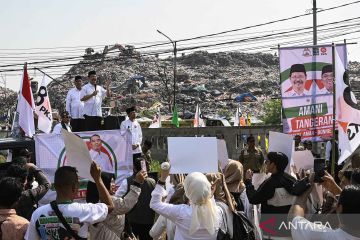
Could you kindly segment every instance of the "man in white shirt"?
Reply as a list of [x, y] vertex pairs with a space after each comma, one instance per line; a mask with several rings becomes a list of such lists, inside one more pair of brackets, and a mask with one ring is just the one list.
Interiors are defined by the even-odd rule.
[[61, 113], [61, 122], [55, 125], [53, 129], [52, 133], [57, 134], [61, 134], [61, 129], [64, 129], [68, 131], [68, 132], [72, 132], [72, 127], [70, 123], [70, 117], [68, 112], [66, 111]]
[[[112, 174], [114, 179], [115, 179], [114, 170], [113, 164], [109, 158], [105, 153], [101, 151], [102, 147], [102, 141], [99, 135], [95, 134], [90, 137], [90, 142], [91, 148], [89, 151], [91, 159], [98, 164], [103, 172]], [[92, 203], [97, 202], [93, 200], [98, 198], [98, 193], [96, 185], [94, 183], [89, 181], [87, 185], [87, 190], [86, 201]]]
[[112, 173], [114, 172], [114, 169], [113, 164], [109, 158], [105, 153], [101, 151], [102, 145], [102, 141], [99, 135], [97, 134], [95, 134], [90, 137], [91, 148], [89, 152], [92, 160], [96, 162], [101, 168], [103, 172], [107, 172]]
[[59, 239], [73, 239], [88, 238], [88, 229], [89, 225], [103, 221], [108, 215], [115, 208], [110, 195], [105, 186], [101, 178], [101, 169], [93, 161], [90, 172], [94, 180], [99, 191], [99, 195], [100, 199], [103, 203], [92, 204], [88, 203], [79, 203], [73, 202], [78, 193], [79, 185], [78, 177], [76, 168], [65, 166], [58, 168], [55, 174], [54, 180], [54, 184], [57, 194], [55, 203], [57, 204], [60, 212], [69, 224], [73, 232], [71, 234], [61, 222], [54, 211], [52, 205], [48, 204], [38, 208], [33, 214], [28, 228], [25, 237], [26, 240], [33, 240], [48, 239], [52, 240]]
[[89, 83], [82, 88], [80, 100], [84, 102], [84, 108], [83, 112], [85, 119], [85, 125], [86, 131], [95, 131], [101, 129], [102, 111], [102, 102], [105, 97], [111, 97], [111, 92], [109, 87], [110, 81], [106, 81], [106, 90], [101, 86], [97, 85], [97, 77], [95, 71], [91, 71], [88, 73]]
[[126, 112], [128, 116], [128, 119], [122, 122], [120, 128], [122, 130], [126, 130], [131, 132], [132, 136], [132, 142], [133, 160], [134, 160], [142, 155], [141, 142], [142, 144], [142, 130], [140, 124], [137, 122], [136, 117], [136, 109], [135, 107], [131, 107], [126, 109]]
[[[288, 219], [291, 223], [292, 240], [304, 239], [329, 240], [341, 240], [345, 239], [349, 240], [356, 239], [360, 239], [360, 230], [358, 226], [359, 224], [360, 207], [359, 203], [360, 199], [360, 186], [356, 185], [348, 185], [343, 190], [338, 186], [336, 184], [330, 174], [326, 174], [323, 178], [324, 182], [322, 184], [325, 189], [336, 195], [340, 194], [340, 195], [336, 211], [340, 222], [339, 227], [335, 226], [332, 226], [328, 220], [325, 224], [321, 224], [318, 222], [314, 223], [305, 219], [306, 205], [307, 200], [312, 189], [309, 189], [296, 199], [289, 212]], [[325, 216], [325, 220], [328, 219], [329, 216]]]
[[302, 64], [293, 64], [290, 69], [290, 74], [289, 76], [292, 87], [293, 88], [289, 91], [284, 93], [284, 97], [293, 97], [304, 96], [309, 95], [307, 90], [305, 88], [306, 77], [307, 77], [305, 66]]
[[80, 76], [76, 76], [74, 82], [75, 87], [69, 90], [67, 94], [66, 101], [66, 111], [69, 112], [71, 118], [71, 122], [72, 130], [75, 132], [79, 132], [83, 130], [85, 121], [84, 120], [83, 111], [84, 103], [80, 99], [82, 87], [82, 77]]

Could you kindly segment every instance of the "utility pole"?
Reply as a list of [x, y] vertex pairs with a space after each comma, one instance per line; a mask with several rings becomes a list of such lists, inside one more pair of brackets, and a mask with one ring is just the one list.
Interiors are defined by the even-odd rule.
[[157, 30], [157, 32], [165, 37], [172, 43], [173, 47], [173, 52], [174, 56], [173, 61], [173, 81], [174, 79], [173, 86], [173, 110], [175, 109], [176, 101], [176, 85], [177, 75], [177, 49], [176, 45], [177, 41], [174, 41], [169, 37], [163, 33], [159, 30]]
[[317, 13], [316, 0], [313, 0], [313, 7], [312, 11], [313, 15], [313, 45], [316, 46], [317, 44]]

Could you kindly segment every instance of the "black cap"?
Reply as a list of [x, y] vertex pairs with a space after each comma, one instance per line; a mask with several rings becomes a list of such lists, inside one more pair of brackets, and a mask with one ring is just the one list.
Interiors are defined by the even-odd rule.
[[90, 77], [92, 75], [96, 75], [96, 71], [94, 70], [88, 72], [88, 77]]
[[31, 152], [26, 148], [21, 148], [23, 149], [17, 149], [13, 150], [13, 157], [23, 156], [27, 156], [26, 157], [31, 155], [33, 153]]
[[290, 69], [290, 71], [289, 75], [292, 76], [290, 75], [294, 72], [303, 72], [306, 76], [306, 70], [304, 65], [302, 64], [293, 64]]
[[132, 112], [136, 111], [136, 108], [133, 106], [134, 107], [130, 107], [126, 109], [126, 113], [129, 114]]
[[81, 81], [82, 77], [83, 76], [78, 76], [80, 75], [76, 76], [75, 77], [75, 81], [80, 79]]
[[68, 117], [69, 116], [69, 112], [67, 111], [65, 111], [61, 113], [61, 117], [63, 118], [64, 117]]
[[322, 69], [322, 74], [330, 72], [333, 72], [333, 68], [332, 65], [325, 65]]
[[287, 166], [288, 164], [288, 158], [284, 153], [280, 152], [269, 152], [267, 156], [270, 162], [276, 163], [275, 164], [276, 166], [278, 171], [281, 172], [283, 172]]

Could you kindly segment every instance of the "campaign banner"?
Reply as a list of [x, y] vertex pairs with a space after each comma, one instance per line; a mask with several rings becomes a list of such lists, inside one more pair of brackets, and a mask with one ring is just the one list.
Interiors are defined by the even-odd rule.
[[[115, 177], [115, 183], [118, 187], [122, 180], [131, 175], [133, 166], [131, 142], [131, 135], [128, 131], [114, 130], [107, 130], [103, 131], [99, 131], [79, 132], [75, 134], [82, 138], [88, 148], [91, 158], [100, 165], [103, 171], [114, 173]], [[47, 176], [49, 180], [53, 183], [56, 169], [62, 166], [72, 165], [67, 158], [64, 140], [62, 134], [36, 134], [34, 137], [35, 143], [37, 166], [42, 169]], [[87, 182], [90, 180], [80, 177], [79, 183], [80, 183], [78, 194], [75, 200], [79, 202], [84, 202], [86, 197]], [[39, 205], [44, 205], [56, 199], [56, 193], [53, 186], [39, 202]]]
[[[333, 96], [334, 92], [333, 85], [334, 78], [332, 60], [332, 45], [318, 47], [288, 47], [279, 49], [280, 63], [280, 74], [282, 99], [283, 133], [294, 135], [302, 135], [302, 140], [321, 141], [326, 141], [332, 138], [333, 118]], [[346, 65], [346, 45], [336, 45], [336, 49], [339, 53], [342, 62]]]
[[[108, 130], [104, 131], [79, 132], [75, 134], [82, 138], [89, 150], [91, 158], [100, 165], [102, 169], [108, 172], [114, 173], [116, 184], [120, 184], [121, 180], [131, 175], [132, 171], [131, 133], [127, 131], [115, 130]], [[38, 134], [34, 136], [35, 144], [37, 164], [47, 175], [52, 182], [56, 169], [61, 166], [66, 166], [68, 161], [66, 155], [65, 145], [61, 134]]]

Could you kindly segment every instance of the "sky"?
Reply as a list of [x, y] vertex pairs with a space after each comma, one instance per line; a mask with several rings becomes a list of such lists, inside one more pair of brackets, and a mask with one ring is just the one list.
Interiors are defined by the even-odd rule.
[[[201, 0], [102, 0], [63, 0], [59, 1], [39, 0], [28, 1], [24, 0], [0, 0], [0, 27], [1, 31], [0, 44], [0, 65], [14, 64], [61, 57], [81, 56], [88, 45], [100, 50], [106, 45], [132, 43], [136, 46], [144, 42], [150, 42], [167, 41], [165, 37], [159, 34], [156, 30], [160, 30], [174, 40], [187, 38], [255, 25], [307, 13], [312, 7], [312, 0], [278, 0], [274, 1], [256, 0], [250, 1], [228, 0], [223, 1]], [[206, 39], [220, 41], [243, 38], [249, 34], [258, 34], [285, 29], [312, 27], [312, 15], [291, 20], [236, 32], [222, 38], [212, 39]], [[360, 3], [348, 6], [318, 13], [318, 25], [352, 18], [360, 17]], [[8, 88], [18, 91], [22, 72], [0, 72], [0, 86], [4, 85], [5, 78]], [[360, 20], [347, 30], [354, 33], [335, 38], [330, 41], [342, 42], [344, 38], [349, 42], [358, 42], [360, 38]], [[325, 9], [357, 1], [355, 0], [317, 0], [317, 8]], [[355, 44], [348, 47], [350, 61], [360, 61], [360, 46]], [[55, 78], [68, 71], [69, 67], [46, 70], [48, 74]], [[219, 47], [208, 51], [224, 51], [235, 50], [244, 46], [238, 45], [231, 48]], [[37, 79], [42, 75], [37, 72], [31, 70], [29, 74]], [[278, 42], [272, 39], [269, 43], [268, 51], [272, 45], [276, 49]], [[318, 43], [329, 43], [329, 39], [324, 39]], [[318, 35], [319, 39], [326, 32], [322, 31]], [[186, 46], [199, 44], [195, 41]], [[0, 66], [0, 71], [5, 69]], [[35, 65], [29, 67], [40, 67]]]

